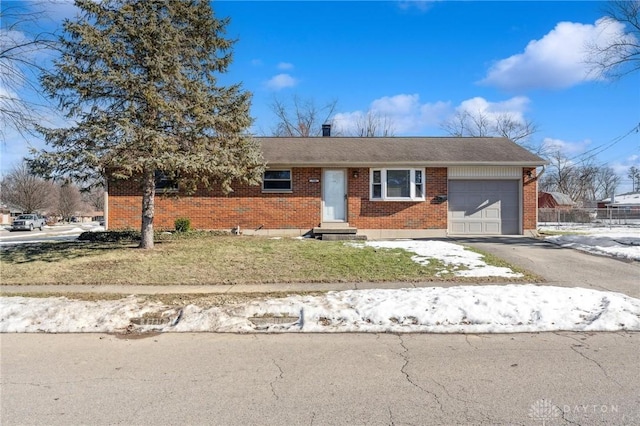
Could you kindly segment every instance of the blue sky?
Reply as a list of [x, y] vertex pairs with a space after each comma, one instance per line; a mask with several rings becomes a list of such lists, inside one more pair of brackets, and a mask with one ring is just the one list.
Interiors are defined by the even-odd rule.
[[[360, 114], [371, 111], [391, 118], [396, 136], [446, 136], [441, 123], [460, 110], [490, 114], [504, 113], [534, 122], [538, 128], [529, 143], [555, 147], [577, 162], [596, 152], [595, 163], [612, 167], [623, 177], [618, 193], [632, 189], [625, 172], [633, 165], [640, 167], [640, 133], [630, 132], [640, 124], [640, 72], [615, 81], [606, 81], [588, 73], [584, 61], [584, 46], [596, 37], [605, 37], [620, 29], [602, 25], [603, 3], [591, 1], [558, 1], [474, 2], [448, 1], [426, 2], [379, 1], [272, 2], [214, 1], [213, 6], [217, 17], [231, 17], [227, 35], [238, 40], [234, 47], [234, 61], [221, 83], [241, 83], [253, 96], [252, 116], [256, 119], [253, 130], [256, 134], [271, 134], [277, 120], [269, 106], [275, 97], [287, 101], [295, 95], [321, 105], [337, 99], [336, 122], [346, 128]], [[2, 150], [2, 170], [25, 154], [25, 141], [15, 138], [8, 140]], [[60, 6], [50, 14], [51, 22], [57, 22], [72, 9]], [[41, 142], [32, 139], [32, 145], [40, 146]]]

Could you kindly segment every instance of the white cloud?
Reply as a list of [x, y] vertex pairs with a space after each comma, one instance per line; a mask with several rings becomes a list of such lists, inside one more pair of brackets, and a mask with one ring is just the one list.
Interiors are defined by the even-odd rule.
[[631, 192], [633, 189], [633, 185], [631, 180], [628, 176], [629, 170], [632, 166], [640, 169], [640, 156], [635, 154], [626, 157], [623, 161], [618, 161], [608, 164], [621, 179], [621, 183], [617, 189], [616, 193], [620, 194], [621, 193]]
[[251, 63], [252, 66], [258, 67], [263, 65], [263, 64], [262, 60], [258, 59], [252, 59], [250, 63]]
[[434, 3], [441, 0], [399, 0], [398, 3], [398, 7], [402, 10], [410, 10], [415, 9], [421, 12], [425, 12], [431, 9]]
[[278, 69], [283, 70], [289, 70], [294, 68], [294, 65], [290, 63], [284, 62], [280, 62], [277, 66]]
[[582, 153], [586, 151], [590, 145], [591, 145], [592, 141], [588, 139], [581, 141], [573, 142], [569, 141], [565, 141], [560, 139], [550, 138], [548, 137], [543, 139], [543, 143], [542, 143], [544, 151], [554, 152], [559, 151], [563, 154], [568, 157], [572, 157]]
[[480, 83], [508, 90], [518, 90], [539, 88], [550, 89], [558, 89], [570, 87], [584, 82], [597, 80], [601, 78], [597, 73], [590, 72], [590, 67], [587, 61], [587, 45], [604, 45], [608, 41], [616, 38], [625, 37], [623, 24], [600, 18], [594, 25], [569, 22], [559, 22], [554, 29], [540, 39], [530, 41], [523, 52], [498, 61], [489, 70], [487, 75]]
[[334, 123], [337, 131], [346, 134], [351, 134], [356, 128], [358, 123], [369, 113], [381, 118], [387, 119], [393, 126], [394, 134], [398, 136], [405, 135], [434, 134], [433, 128], [440, 130], [441, 123], [452, 118], [456, 112], [468, 112], [471, 116], [481, 114], [490, 121], [494, 121], [499, 117], [507, 115], [517, 122], [525, 123], [525, 115], [530, 103], [529, 98], [522, 96], [513, 97], [504, 101], [492, 102], [480, 97], [471, 98], [463, 101], [457, 106], [453, 108], [450, 101], [441, 101], [422, 103], [418, 94], [397, 94], [399, 95], [381, 97], [371, 102], [369, 109], [365, 111], [359, 110], [339, 113], [334, 116]]
[[268, 88], [274, 90], [278, 90], [289, 87], [294, 87], [299, 81], [288, 74], [284, 73], [283, 74], [279, 74], [273, 77], [266, 83]]
[[437, 126], [450, 111], [450, 103], [440, 101], [433, 103], [421, 103], [418, 94], [400, 94], [398, 95], [381, 97], [371, 102], [368, 110], [339, 113], [334, 116], [334, 122], [337, 130], [345, 134], [349, 134], [355, 131], [357, 123], [369, 113], [375, 116], [388, 121], [393, 129], [393, 133], [398, 136], [403, 135], [415, 135], [424, 131], [426, 127]]
[[467, 112], [473, 116], [480, 114], [494, 122], [498, 117], [507, 115], [512, 119], [520, 123], [525, 123], [524, 114], [527, 109], [530, 102], [529, 98], [522, 96], [517, 96], [504, 101], [492, 102], [480, 97], [475, 97], [462, 101], [458, 107], [456, 107], [456, 111], [461, 112]]

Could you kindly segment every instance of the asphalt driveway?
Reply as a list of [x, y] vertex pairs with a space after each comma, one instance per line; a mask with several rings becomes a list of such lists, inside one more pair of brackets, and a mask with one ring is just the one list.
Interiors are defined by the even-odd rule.
[[539, 275], [547, 280], [547, 285], [554, 285], [568, 287], [579, 287], [618, 292], [623, 293], [631, 297], [640, 298], [640, 262], [620, 260], [611, 257], [595, 255], [573, 249], [561, 247], [538, 239], [522, 237], [456, 237], [450, 239], [458, 243], [473, 247], [496, 256]]

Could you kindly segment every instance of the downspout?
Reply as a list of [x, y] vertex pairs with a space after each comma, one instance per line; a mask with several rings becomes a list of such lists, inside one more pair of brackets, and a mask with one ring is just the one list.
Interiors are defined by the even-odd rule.
[[103, 196], [103, 201], [104, 205], [103, 209], [104, 227], [105, 231], [109, 229], [109, 193], [108, 180], [105, 173], [104, 180], [104, 188], [105, 188]]

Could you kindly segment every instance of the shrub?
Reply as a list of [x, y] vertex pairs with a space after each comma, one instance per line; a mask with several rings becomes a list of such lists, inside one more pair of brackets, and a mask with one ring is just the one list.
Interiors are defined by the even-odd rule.
[[77, 239], [81, 241], [102, 242], [110, 242], [133, 241], [139, 241], [141, 237], [139, 231], [131, 230], [124, 230], [120, 231], [113, 231], [91, 232], [83, 232]]
[[178, 218], [174, 221], [174, 225], [176, 232], [187, 232], [191, 230], [191, 223], [190, 219], [186, 218]]

